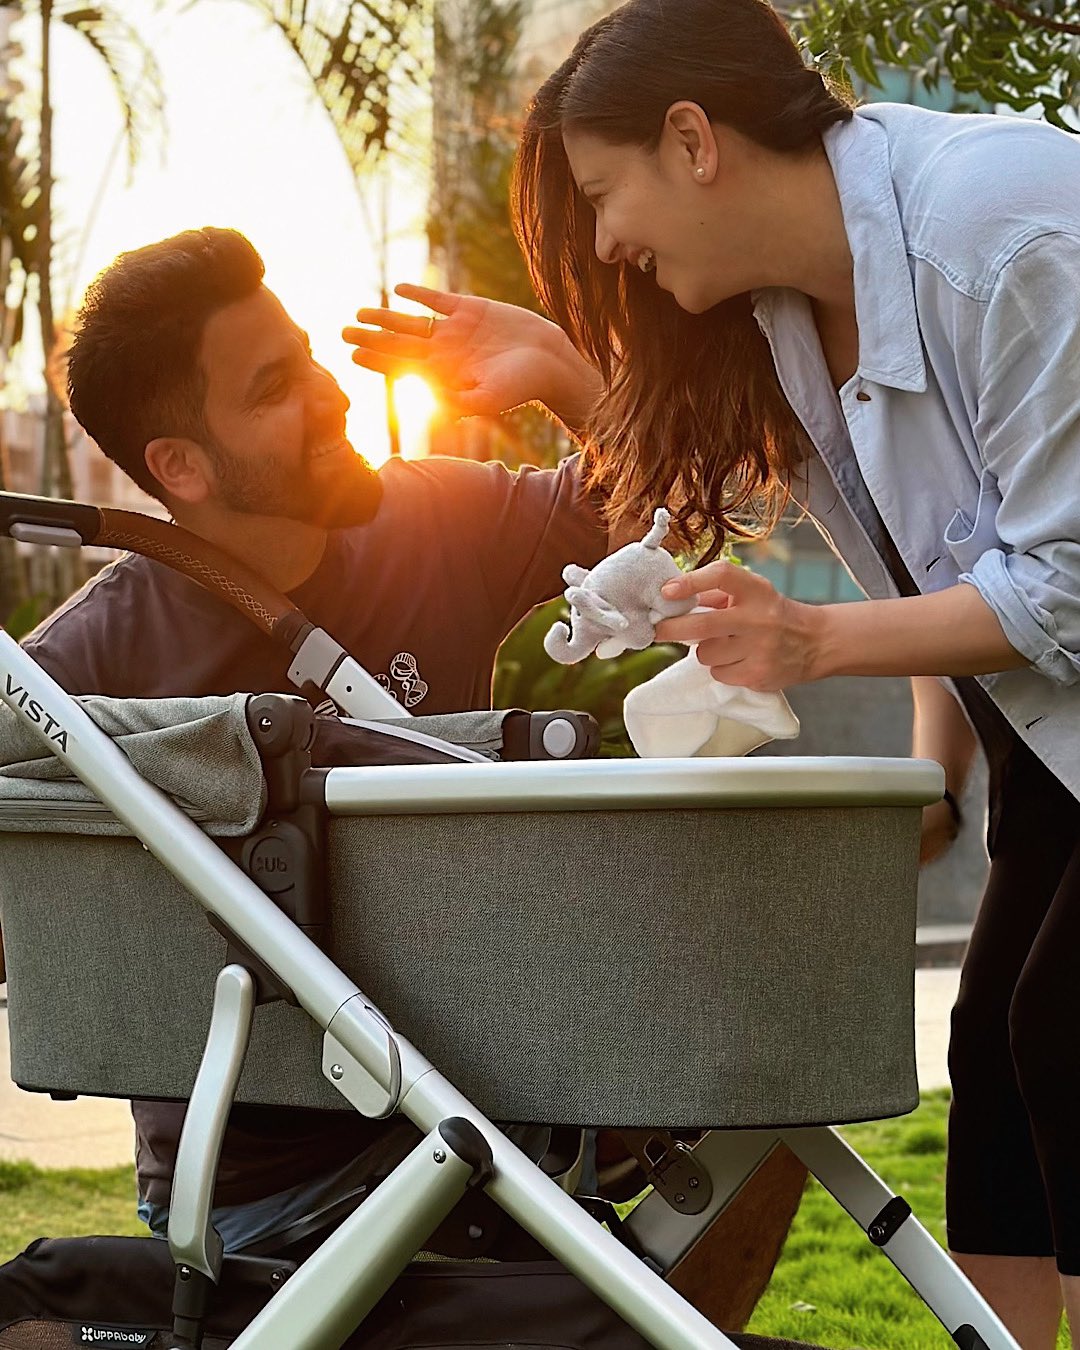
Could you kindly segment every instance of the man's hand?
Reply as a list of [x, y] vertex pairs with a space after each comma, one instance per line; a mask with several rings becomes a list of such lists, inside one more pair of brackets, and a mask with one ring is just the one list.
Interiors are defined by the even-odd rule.
[[710, 668], [713, 677], [723, 683], [770, 693], [817, 678], [820, 608], [784, 598], [766, 578], [721, 560], [665, 584], [661, 591], [667, 599], [695, 597], [709, 612], [696, 612], [660, 623], [656, 629], [656, 640], [697, 644], [697, 660]]
[[462, 416], [494, 416], [527, 402], [541, 401], [571, 429], [582, 427], [601, 392], [600, 376], [578, 354], [559, 327], [529, 310], [479, 297], [464, 296], [411, 285], [399, 285], [396, 294], [429, 307], [442, 317], [433, 319], [388, 309], [360, 309], [356, 318], [367, 327], [346, 327], [343, 338], [356, 347], [352, 361], [385, 376], [419, 373], [430, 381], [452, 412]]

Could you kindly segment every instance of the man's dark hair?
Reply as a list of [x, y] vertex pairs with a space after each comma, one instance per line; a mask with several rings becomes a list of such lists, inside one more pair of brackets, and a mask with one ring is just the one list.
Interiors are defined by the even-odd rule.
[[199, 440], [205, 438], [204, 409], [206, 377], [198, 358], [204, 326], [215, 311], [255, 293], [261, 285], [265, 266], [251, 243], [237, 231], [209, 227], [186, 232], [119, 256], [89, 287], [78, 316], [78, 326], [68, 360], [68, 392], [73, 416], [106, 454], [144, 490], [160, 499], [163, 489], [146, 467], [144, 452], [149, 441], [159, 436], [179, 436]]

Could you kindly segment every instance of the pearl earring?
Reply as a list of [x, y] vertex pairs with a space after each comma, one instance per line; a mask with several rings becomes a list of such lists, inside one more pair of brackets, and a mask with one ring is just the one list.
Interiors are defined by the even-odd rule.
[[706, 171], [704, 167], [700, 166], [696, 168], [696, 172], [697, 176], [702, 177], [704, 176]]

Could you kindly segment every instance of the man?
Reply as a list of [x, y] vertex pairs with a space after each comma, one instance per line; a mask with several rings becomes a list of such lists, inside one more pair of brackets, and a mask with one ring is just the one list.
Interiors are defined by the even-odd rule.
[[[178, 524], [220, 546], [285, 592], [412, 710], [433, 713], [488, 707], [494, 659], [501, 641], [530, 608], [562, 590], [561, 567], [571, 560], [590, 566], [606, 552], [606, 534], [570, 462], [553, 471], [508, 472], [503, 466], [452, 460], [393, 462], [376, 475], [344, 437], [348, 400], [330, 374], [313, 360], [306, 337], [263, 283], [263, 263], [248, 241], [233, 231], [203, 228], [121, 255], [89, 289], [68, 364], [72, 413], [105, 453], [166, 506]], [[238, 614], [185, 578], [142, 557], [126, 556], [105, 569], [26, 640], [28, 651], [71, 693], [147, 697], [292, 690], [285, 654]], [[370, 1122], [357, 1114], [236, 1106], [222, 1150], [213, 1218], [229, 1250], [274, 1240], [308, 1215], [331, 1205], [395, 1163], [411, 1126]], [[134, 1102], [140, 1211], [155, 1232], [164, 1232], [183, 1104]]]
[[[249, 242], [231, 230], [194, 230], [122, 256], [88, 290], [68, 364], [72, 412], [105, 453], [168, 508], [177, 523], [225, 549], [277, 586], [413, 710], [434, 713], [487, 707], [497, 646], [531, 606], [561, 591], [564, 563], [594, 564], [609, 548], [606, 534], [569, 461], [552, 472], [451, 460], [392, 462], [375, 475], [344, 438], [345, 394], [311, 356], [306, 338], [262, 283], [263, 264]], [[294, 690], [287, 676], [287, 656], [246, 619], [184, 577], [142, 557], [126, 556], [104, 570], [27, 639], [26, 648], [69, 692], [146, 697]], [[371, 1122], [354, 1113], [242, 1106], [233, 1107], [222, 1151], [212, 1219], [228, 1249], [285, 1250], [308, 1216], [327, 1211], [389, 1171], [416, 1138], [407, 1121]], [[720, 1325], [744, 1320], [766, 1280], [796, 1204], [805, 1170], [774, 1157], [675, 1275], [675, 1283]], [[140, 1212], [155, 1232], [164, 1233], [184, 1104], [134, 1102]], [[417, 291], [420, 298], [461, 309], [454, 326], [475, 348], [479, 324], [494, 303]], [[523, 342], [510, 355], [510, 365], [581, 362], [551, 325], [554, 354]], [[501, 1255], [533, 1255], [522, 1234], [491, 1207], [483, 1220]], [[484, 392], [497, 409], [508, 357], [495, 346]], [[399, 355], [415, 364], [416, 349], [385, 348], [360, 363], [391, 369]], [[453, 332], [440, 332], [436, 347], [454, 349]], [[575, 424], [585, 408], [560, 409]], [[427, 339], [426, 321], [411, 321]]]

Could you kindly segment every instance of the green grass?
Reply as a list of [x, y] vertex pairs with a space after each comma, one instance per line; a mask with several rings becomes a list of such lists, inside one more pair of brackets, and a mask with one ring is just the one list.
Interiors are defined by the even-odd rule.
[[[782, 1335], [826, 1345], [837, 1350], [955, 1350], [954, 1343], [899, 1273], [819, 1184], [811, 1181], [769, 1287], [758, 1306], [748, 1330], [764, 1335]], [[842, 1134], [889, 1186], [908, 1201], [916, 1216], [937, 1240], [944, 1242], [944, 1175], [948, 1093], [929, 1093], [912, 1116], [845, 1128]], [[1069, 1350], [1070, 1341], [1064, 1330], [1058, 1340], [1059, 1350]]]
[[147, 1230], [138, 1220], [135, 1213], [135, 1180], [133, 1167], [104, 1170], [44, 1170], [23, 1162], [0, 1161], [0, 1261], [8, 1260], [39, 1236], [77, 1236], [99, 1234], [145, 1234]]
[[[818, 1184], [811, 1182], [770, 1285], [748, 1329], [763, 1335], [783, 1335], [846, 1350], [945, 1350], [954, 1343], [885, 1258]], [[62, 1236], [100, 1233], [145, 1234], [134, 1215], [134, 1169], [45, 1171], [24, 1163], [0, 1163], [0, 1260], [9, 1259], [39, 1235]], [[944, 1238], [944, 1176], [947, 1093], [926, 1096], [918, 1110], [906, 1118], [846, 1128], [843, 1134], [892, 1189], [902, 1194], [938, 1241]], [[1063, 1332], [1058, 1348], [1068, 1350], [1068, 1338]]]

